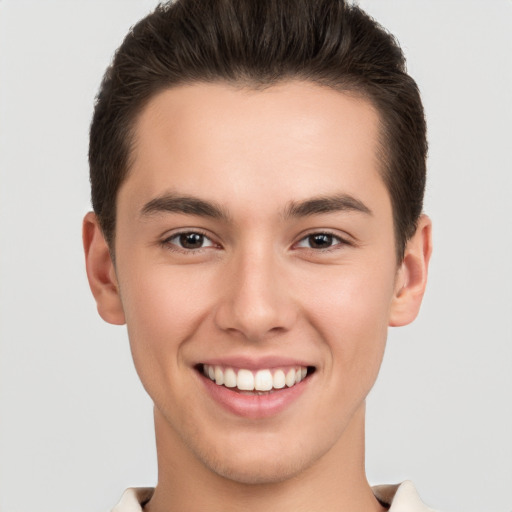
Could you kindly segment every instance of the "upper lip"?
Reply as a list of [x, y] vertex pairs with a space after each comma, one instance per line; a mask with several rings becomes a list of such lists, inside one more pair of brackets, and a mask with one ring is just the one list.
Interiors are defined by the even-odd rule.
[[246, 369], [251, 370], [268, 369], [295, 366], [300, 366], [304, 367], [313, 366], [310, 361], [302, 359], [285, 356], [280, 356], [272, 355], [253, 357], [242, 355], [237, 356], [230, 356], [210, 358], [201, 361], [197, 364], [203, 365], [203, 364]]

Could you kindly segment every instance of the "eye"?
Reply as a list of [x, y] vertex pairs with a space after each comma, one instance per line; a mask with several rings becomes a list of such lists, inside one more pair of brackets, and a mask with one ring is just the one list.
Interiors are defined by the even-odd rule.
[[183, 232], [174, 235], [165, 240], [163, 244], [177, 246], [181, 249], [188, 250], [195, 250], [202, 249], [206, 247], [211, 247], [215, 245], [207, 236], [202, 233], [198, 232]]
[[302, 247], [310, 249], [315, 249], [320, 250], [325, 249], [329, 249], [337, 245], [345, 244], [346, 242], [341, 238], [330, 233], [312, 233], [298, 242], [297, 247]]

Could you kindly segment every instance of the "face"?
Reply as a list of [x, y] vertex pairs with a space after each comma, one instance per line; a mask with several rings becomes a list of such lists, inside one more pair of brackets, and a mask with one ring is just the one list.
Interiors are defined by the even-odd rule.
[[112, 297], [118, 296], [120, 310], [115, 315], [98, 300], [99, 310], [108, 321], [126, 321], [135, 365], [145, 387], [155, 404], [158, 429], [202, 468], [240, 482], [267, 482], [285, 479], [319, 462], [342, 445], [361, 417], [365, 399], [376, 378], [384, 350], [388, 325], [394, 322], [401, 283], [401, 268], [397, 265], [390, 198], [380, 175], [378, 155], [378, 115], [366, 101], [312, 84], [289, 82], [260, 91], [234, 88], [224, 84], [187, 85], [162, 92], [149, 103], [137, 121], [132, 168], [118, 195], [116, 238], [116, 267], [110, 272]]

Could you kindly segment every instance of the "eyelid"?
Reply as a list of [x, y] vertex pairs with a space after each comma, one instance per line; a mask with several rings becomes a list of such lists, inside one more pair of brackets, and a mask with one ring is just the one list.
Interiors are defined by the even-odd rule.
[[[329, 229], [315, 229], [308, 232], [301, 234], [297, 242], [293, 243], [293, 248], [297, 247], [316, 252], [317, 253], [322, 252], [326, 252], [334, 250], [340, 246], [349, 246], [353, 245], [353, 243], [348, 235], [347, 236], [343, 236], [340, 234]], [[332, 237], [338, 241], [331, 246], [323, 249], [307, 247], [303, 246], [299, 246], [300, 243], [306, 241], [310, 237], [316, 235], [327, 235]]]
[[[170, 250], [186, 254], [192, 254], [201, 252], [212, 247], [221, 247], [214, 239], [214, 237], [203, 229], [199, 228], [181, 228], [163, 236], [159, 244], [164, 247]], [[196, 249], [188, 249], [181, 246], [177, 243], [171, 241], [185, 234], [197, 234], [202, 236], [210, 242], [210, 244]]]

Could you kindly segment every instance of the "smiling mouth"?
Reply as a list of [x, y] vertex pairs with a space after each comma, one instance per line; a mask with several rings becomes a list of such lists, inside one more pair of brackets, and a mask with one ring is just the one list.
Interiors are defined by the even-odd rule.
[[201, 373], [219, 386], [227, 387], [232, 391], [243, 394], [254, 395], [270, 394], [286, 388], [291, 388], [310, 376], [316, 369], [312, 366], [296, 366], [267, 369], [262, 369], [255, 371], [241, 368], [239, 369], [217, 365], [202, 364], [197, 367]]

